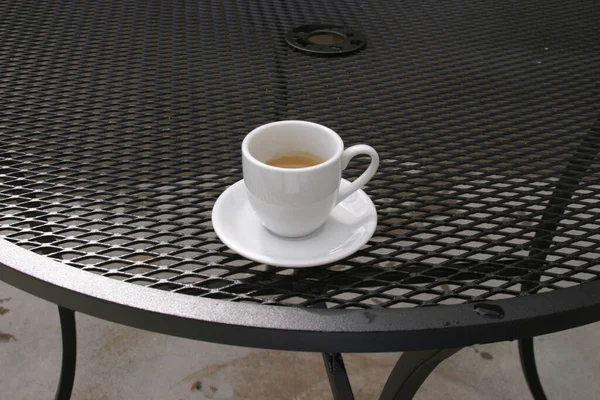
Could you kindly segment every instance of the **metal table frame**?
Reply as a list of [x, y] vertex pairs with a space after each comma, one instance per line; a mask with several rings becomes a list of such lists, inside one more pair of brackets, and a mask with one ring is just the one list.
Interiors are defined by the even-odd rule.
[[391, 376], [382, 398], [411, 398], [401, 391], [403, 397], [389, 397], [388, 393], [405, 387], [399, 377], [408, 376], [413, 394], [429, 373], [406, 374], [404, 364], [413, 365], [410, 371], [432, 371], [435, 365], [455, 352], [431, 349], [433, 343], [441, 349], [456, 349], [474, 344], [472, 338], [476, 336], [479, 344], [525, 338], [520, 347], [527, 378], [531, 387], [539, 387], [531, 342], [533, 336], [559, 331], [597, 321], [600, 310], [600, 281], [558, 291], [489, 302], [503, 311], [502, 317], [477, 312], [476, 305], [482, 303], [412, 309], [381, 310], [376, 313], [368, 310], [337, 310], [272, 307], [227, 302], [153, 290], [106, 278], [76, 269], [0, 240], [0, 279], [14, 286], [59, 305], [63, 335], [63, 371], [57, 399], [68, 398], [74, 376], [75, 326], [72, 310], [129, 326], [180, 337], [240, 346], [326, 353], [326, 364], [338, 399], [348, 399], [349, 391], [339, 388], [346, 379], [342, 361], [340, 357], [331, 354], [347, 352], [383, 352], [406, 351]]

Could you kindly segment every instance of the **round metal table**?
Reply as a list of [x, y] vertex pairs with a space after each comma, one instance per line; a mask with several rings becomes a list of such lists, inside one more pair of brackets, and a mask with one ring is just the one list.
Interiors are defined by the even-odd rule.
[[[65, 2], [3, 1], [0, 39], [0, 279], [59, 305], [63, 334], [63, 366], [57, 399], [69, 398], [75, 373], [75, 311], [148, 330], [206, 341], [266, 348], [322, 352], [335, 399], [353, 398], [340, 353], [405, 351], [382, 392], [382, 399], [410, 398], [437, 364], [462, 347], [480, 343], [518, 339], [526, 378], [536, 399], [545, 398], [535, 368], [532, 337], [600, 320], [600, 168], [599, 77], [600, 52], [599, 9], [593, 1], [468, 2], [402, 1], [255, 1], [160, 1]], [[219, 241], [210, 224], [211, 207], [221, 191], [241, 178], [240, 145], [244, 135], [259, 124], [282, 119], [303, 119], [322, 123], [339, 132], [346, 144], [368, 143], [377, 149], [382, 160], [379, 172], [366, 189], [378, 208], [379, 224], [373, 239], [355, 254], [332, 265], [296, 270], [262, 265], [239, 257]], [[356, 30], [367, 43], [346, 54], [306, 53], [286, 44], [286, 34], [299, 26], [318, 23]], [[355, 161], [344, 176], [355, 177], [364, 165]]]

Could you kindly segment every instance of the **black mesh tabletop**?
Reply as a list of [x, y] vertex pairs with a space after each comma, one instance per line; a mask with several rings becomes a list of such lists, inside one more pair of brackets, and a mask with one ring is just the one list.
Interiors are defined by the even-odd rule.
[[[470, 343], [518, 337], [528, 329], [541, 333], [598, 320], [600, 261], [600, 100], [600, 9], [596, 1], [433, 1], [429, 0], [259, 1], [3, 1], [0, 10], [0, 219], [2, 277], [37, 292], [107, 318], [146, 327], [150, 322], [110, 310], [109, 303], [151, 314], [149, 321], [169, 313], [132, 304], [148, 295], [161, 304], [191, 304], [197, 313], [243, 309], [241, 320], [170, 315], [169, 324], [210, 321], [215, 341], [229, 327], [274, 328], [268, 332], [345, 333], [435, 334]], [[354, 255], [334, 264], [298, 270], [266, 266], [240, 257], [220, 242], [211, 226], [211, 209], [220, 192], [242, 178], [240, 148], [243, 137], [260, 124], [284, 119], [301, 119], [322, 123], [338, 132], [347, 146], [364, 142], [376, 148], [381, 158], [380, 170], [365, 189], [377, 206], [379, 222], [374, 237]], [[284, 39], [289, 30], [312, 22], [347, 26], [364, 33], [368, 44], [357, 52], [339, 57], [316, 57], [291, 48]], [[422, 335], [388, 348], [435, 347]], [[366, 160], [353, 161], [343, 176], [354, 178], [365, 168]], [[43, 286], [59, 274], [63, 283]], [[115, 288], [113, 300], [100, 287]], [[346, 348], [361, 350], [358, 339]], [[87, 284], [75, 290], [78, 279]]]

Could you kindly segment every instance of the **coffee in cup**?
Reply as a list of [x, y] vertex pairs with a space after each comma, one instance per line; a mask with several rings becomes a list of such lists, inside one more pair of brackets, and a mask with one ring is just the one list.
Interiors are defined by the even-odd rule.
[[265, 162], [268, 165], [283, 168], [302, 168], [314, 166], [319, 164], [325, 161], [318, 156], [307, 152], [299, 151], [290, 151], [285, 153], [277, 155]]

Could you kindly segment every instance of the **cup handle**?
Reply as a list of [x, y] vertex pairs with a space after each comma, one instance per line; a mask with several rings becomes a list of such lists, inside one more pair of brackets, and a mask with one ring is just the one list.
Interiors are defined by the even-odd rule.
[[351, 159], [358, 155], [365, 154], [370, 156], [371, 160], [370, 164], [366, 171], [348, 186], [339, 190], [338, 198], [336, 204], [338, 204], [348, 197], [352, 193], [364, 187], [372, 178], [376, 172], [379, 166], [379, 157], [377, 152], [371, 146], [365, 145], [356, 145], [348, 148], [344, 151], [341, 158], [342, 164], [342, 170], [345, 170]]

